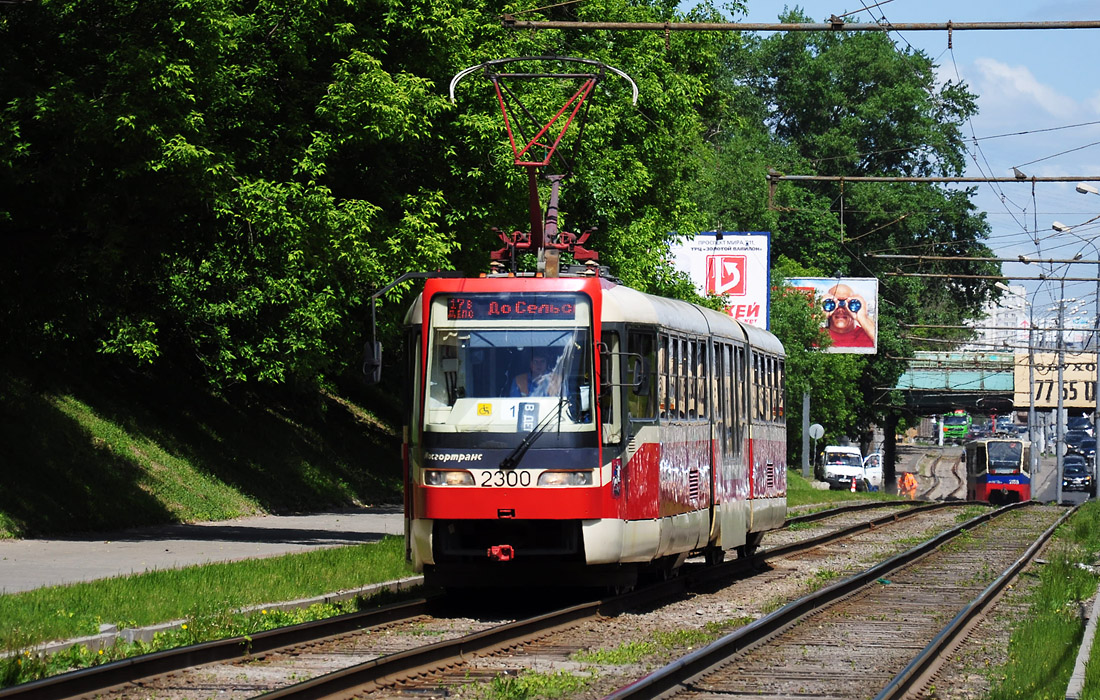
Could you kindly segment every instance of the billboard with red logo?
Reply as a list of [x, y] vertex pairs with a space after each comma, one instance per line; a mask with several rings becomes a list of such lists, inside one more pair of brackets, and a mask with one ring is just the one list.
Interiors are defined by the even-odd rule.
[[671, 251], [676, 269], [687, 273], [700, 294], [724, 296], [728, 302], [726, 310], [734, 319], [763, 328], [769, 328], [769, 305], [770, 271], [769, 262], [770, 232], [699, 232], [690, 240], [681, 239], [672, 244]]

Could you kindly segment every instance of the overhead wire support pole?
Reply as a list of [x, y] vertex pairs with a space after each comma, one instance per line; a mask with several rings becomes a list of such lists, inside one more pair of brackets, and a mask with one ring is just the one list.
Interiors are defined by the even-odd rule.
[[1005, 262], [1029, 264], [1033, 263], [1046, 265], [1051, 264], [1077, 264], [1081, 263], [1094, 264], [1100, 264], [1100, 260], [1074, 259], [1046, 259], [1032, 258], [1022, 255], [1012, 258], [925, 255], [913, 254], [888, 254], [866, 253], [865, 257], [877, 259], [893, 259], [923, 261], [958, 261]]
[[1041, 182], [1100, 182], [1100, 175], [1086, 176], [1039, 176], [1023, 177], [931, 176], [855, 176], [833, 175], [785, 175], [770, 168], [765, 177], [768, 184], [768, 209], [775, 210], [774, 199], [777, 186], [780, 181], [795, 182], [856, 182], [899, 183], [903, 182], [916, 183], [955, 184], [1015, 183], [1028, 182], [1033, 184]]
[[1033, 176], [1024, 178], [1010, 177], [945, 176], [856, 176], [834, 175], [798, 175], [768, 174], [767, 179], [775, 181], [815, 181], [838, 182], [888, 182], [943, 183], [971, 183], [1012, 182], [1016, 183], [1047, 182], [1063, 182], [1100, 181], [1100, 175], [1088, 176]]
[[914, 273], [892, 272], [882, 272], [882, 276], [891, 277], [936, 278], [943, 279], [984, 279], [1001, 281], [1006, 280], [1032, 281], [1055, 280], [1073, 282], [1097, 282], [1097, 277], [1066, 277], [1043, 275], [1029, 277], [1006, 275], [949, 274], [943, 273]]
[[581, 21], [529, 21], [517, 20], [513, 14], [503, 14], [501, 18], [503, 27], [507, 29], [526, 30], [541, 30], [546, 29], [569, 30], [651, 31], [670, 32], [693, 31], [778, 32], [839, 32], [950, 31], [1048, 30], [1055, 29], [1100, 29], [1100, 20], [1033, 22], [977, 22], [901, 23], [867, 23], [836, 21], [820, 23], [747, 23], [667, 22], [603, 22]]

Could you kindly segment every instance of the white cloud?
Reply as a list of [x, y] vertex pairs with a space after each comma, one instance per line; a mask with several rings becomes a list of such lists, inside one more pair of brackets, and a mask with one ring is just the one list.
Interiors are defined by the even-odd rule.
[[974, 86], [979, 94], [983, 113], [993, 110], [1011, 110], [1016, 113], [1029, 112], [1036, 108], [1040, 111], [1064, 121], [1073, 119], [1081, 110], [1076, 102], [1037, 80], [1026, 66], [1014, 66], [989, 58], [977, 58], [974, 63], [979, 76]]

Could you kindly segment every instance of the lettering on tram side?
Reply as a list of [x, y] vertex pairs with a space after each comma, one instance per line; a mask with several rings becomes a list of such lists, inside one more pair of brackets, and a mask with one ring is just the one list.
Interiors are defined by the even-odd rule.
[[[1087, 403], [1095, 403], [1096, 387], [1096, 382], [1070, 380], [1072, 381], [1063, 381], [1062, 397], [1064, 402], [1068, 401], [1073, 402], [1082, 399]], [[1036, 379], [1035, 384], [1035, 393], [1034, 397], [1037, 402], [1057, 402], [1057, 396], [1056, 389], [1057, 379]]]
[[485, 456], [481, 453], [456, 453], [448, 452], [444, 453], [438, 452], [425, 452], [424, 456], [425, 462], [440, 462], [444, 463], [455, 462], [481, 462]]

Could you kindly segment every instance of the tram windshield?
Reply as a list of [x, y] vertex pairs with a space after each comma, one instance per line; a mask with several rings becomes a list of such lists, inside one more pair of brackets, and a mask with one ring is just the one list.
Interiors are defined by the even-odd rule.
[[1024, 445], [1022, 441], [992, 441], [987, 444], [988, 465], [990, 473], [1010, 473], [1019, 471], [1023, 468], [1024, 460]]
[[[575, 295], [553, 294], [538, 297], [558, 300], [555, 308], [569, 307], [568, 317], [560, 313], [549, 319], [536, 319], [520, 323], [512, 317], [497, 321], [475, 312], [472, 318], [454, 313], [455, 300], [449, 297], [433, 303], [428, 365], [426, 430], [448, 432], [529, 432], [541, 424], [543, 429], [575, 431], [594, 430], [592, 415], [593, 342], [589, 331], [590, 306]], [[562, 304], [560, 297], [568, 297], [568, 303]], [[501, 295], [480, 295], [496, 299]], [[473, 295], [463, 295], [463, 302]]]

